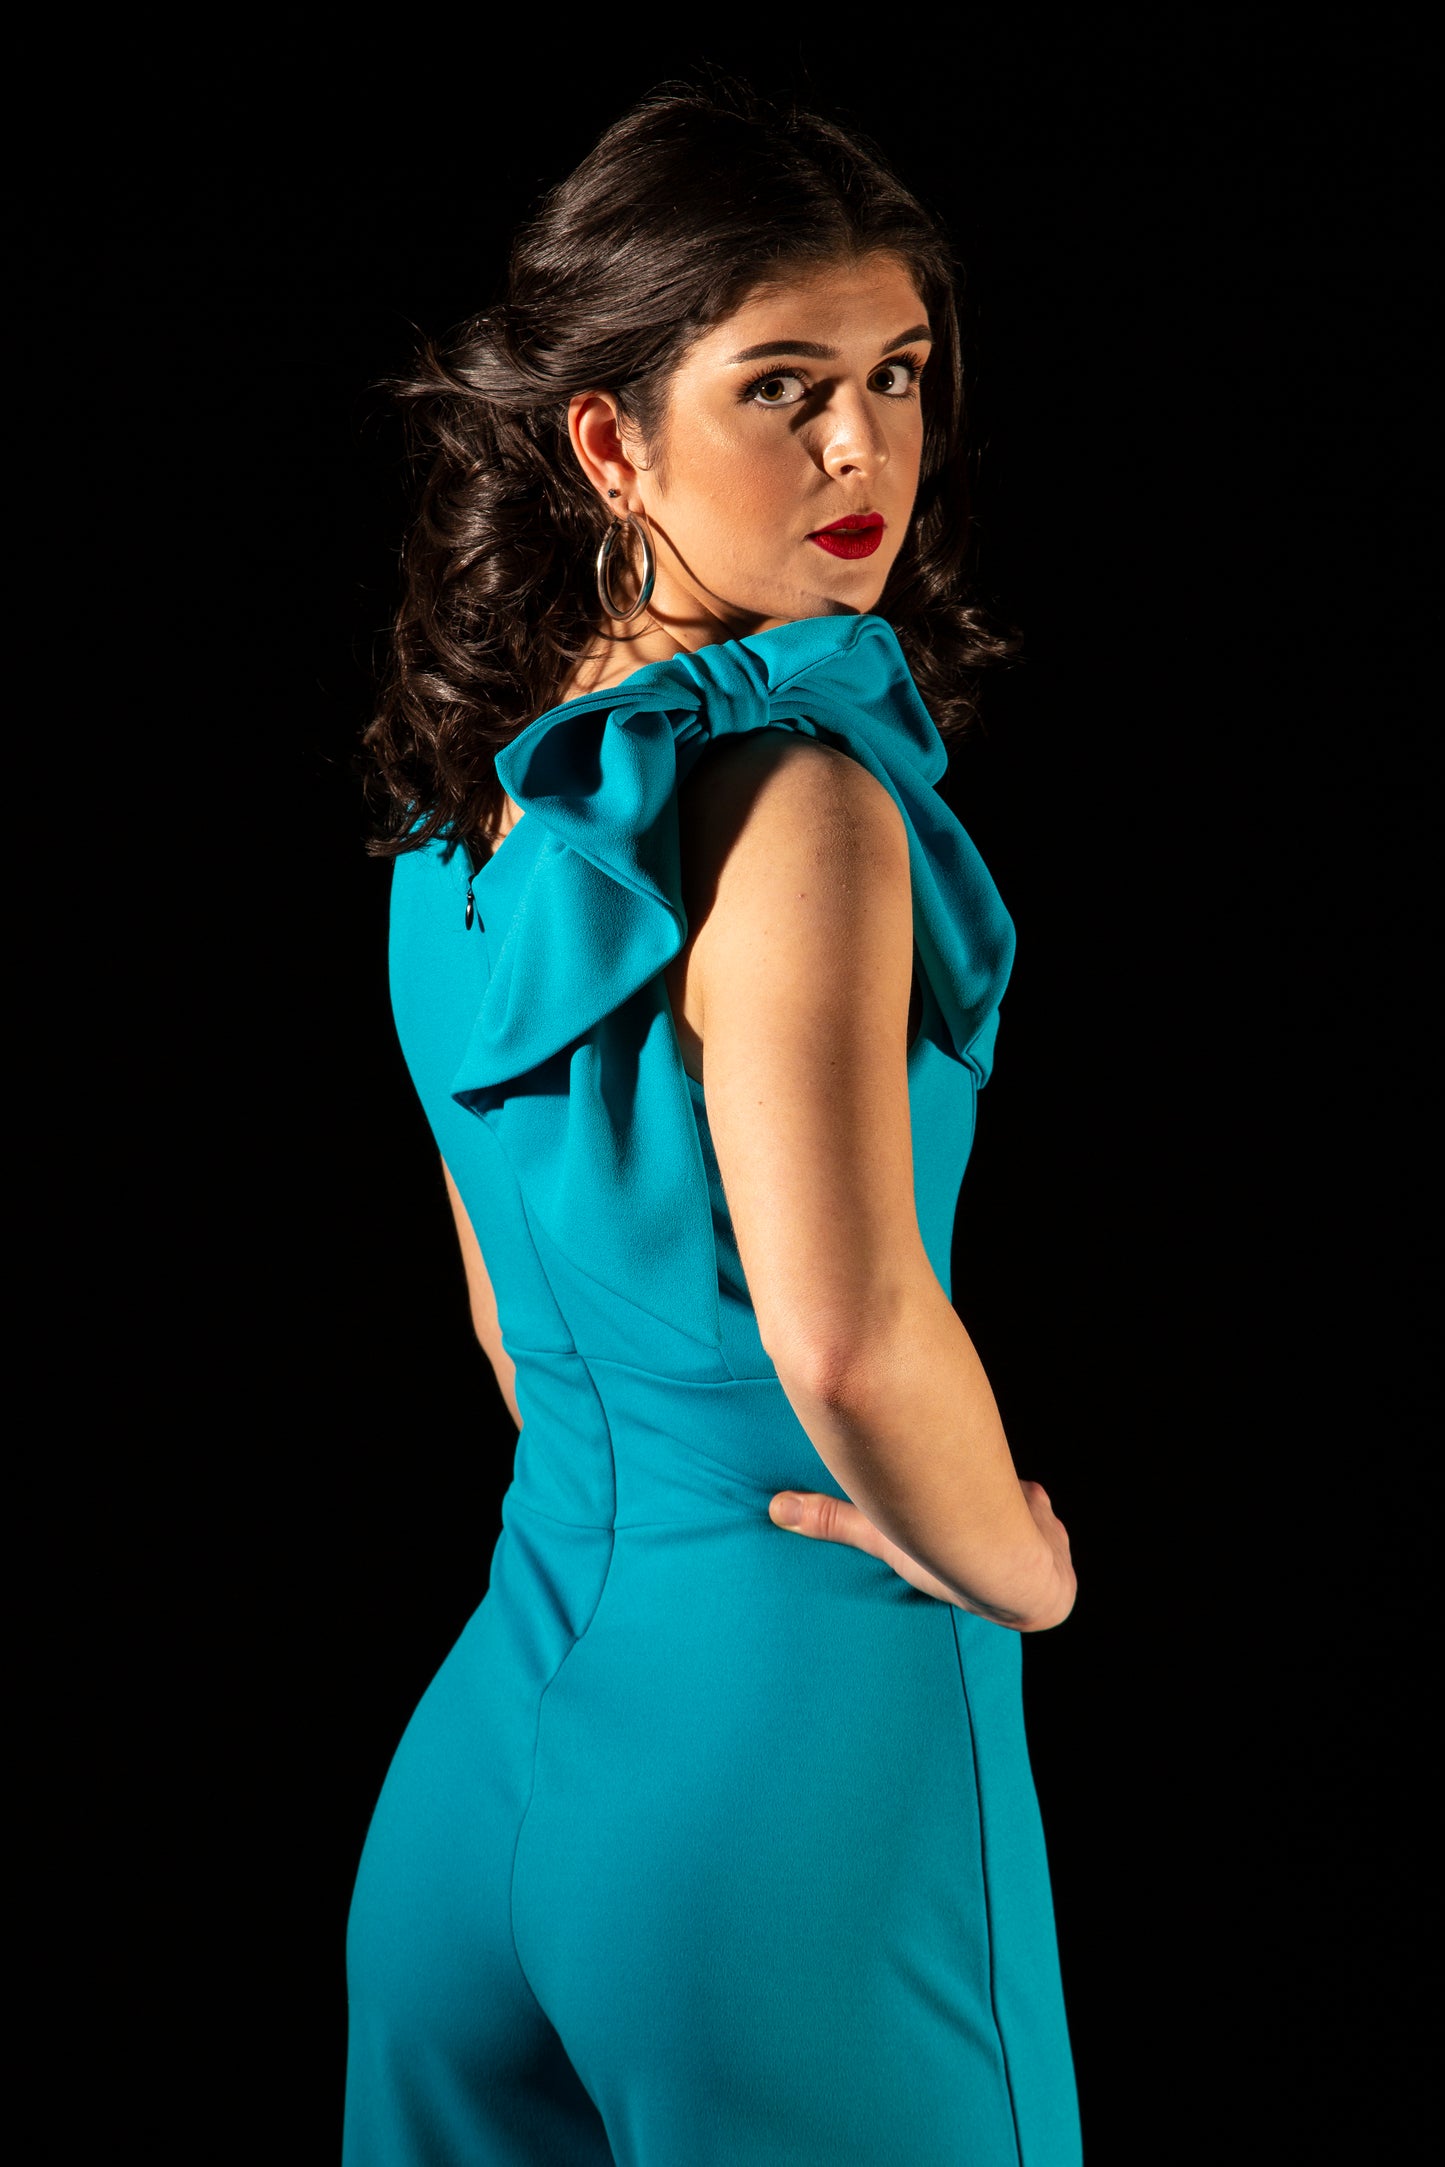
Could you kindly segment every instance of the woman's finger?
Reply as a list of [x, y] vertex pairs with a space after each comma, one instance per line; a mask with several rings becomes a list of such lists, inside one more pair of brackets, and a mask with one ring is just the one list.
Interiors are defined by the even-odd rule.
[[782, 1492], [775, 1494], [768, 1509], [775, 1524], [816, 1538], [842, 1543], [862, 1550], [881, 1560], [909, 1584], [935, 1600], [970, 1610], [974, 1607], [888, 1538], [850, 1501], [822, 1493]]
[[770, 1502], [770, 1516], [776, 1524], [815, 1538], [844, 1543], [884, 1559], [886, 1539], [852, 1501], [821, 1493], [801, 1493], [784, 1491], [776, 1494]]

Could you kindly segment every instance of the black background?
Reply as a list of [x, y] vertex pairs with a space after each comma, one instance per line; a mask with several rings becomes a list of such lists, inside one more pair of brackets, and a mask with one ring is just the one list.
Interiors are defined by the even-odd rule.
[[158, 1889], [185, 1884], [174, 1974], [207, 2155], [329, 2160], [340, 2145], [346, 1903], [370, 1808], [409, 1710], [484, 1590], [514, 1432], [475, 1342], [435, 1154], [392, 1035], [385, 975], [386, 870], [367, 860], [352, 759], [391, 607], [404, 514], [398, 426], [369, 386], [494, 293], [511, 229], [636, 94], [704, 55], [863, 127], [947, 223], [964, 260], [984, 588], [1026, 635], [1026, 660], [989, 685], [983, 731], [955, 749], [946, 788], [1015, 917], [1020, 946], [957, 1223], [954, 1297], [993, 1377], [1020, 1472], [1044, 1481], [1072, 1537], [1081, 1593], [1065, 1627], [1025, 1641], [1026, 1701], [1090, 2163], [1403, 2157], [1416, 2124], [1414, 1650], [1430, 1583], [1422, 1370], [1427, 686], [1425, 679], [1421, 49], [1373, 16], [1314, 16], [1280, 28], [1187, 10], [1059, 18], [962, 10], [941, 30], [911, 11], [830, 20], [751, 16], [710, 37], [518, 17], [393, 24], [374, 53], [221, 36], [129, 86], [129, 122], [86, 211], [112, 234], [107, 328], [130, 419], [111, 461], [130, 497], [134, 592], [113, 695], [144, 833], [104, 863], [133, 931], [119, 962], [139, 1123], [121, 1175], [119, 1387], [152, 1449], [97, 1479], [129, 1557], [96, 1674], [99, 1703], [123, 1695], [136, 1789], [159, 1840]]

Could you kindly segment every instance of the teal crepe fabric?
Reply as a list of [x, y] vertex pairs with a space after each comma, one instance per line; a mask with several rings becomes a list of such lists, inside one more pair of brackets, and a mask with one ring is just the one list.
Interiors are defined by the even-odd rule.
[[950, 1045], [981, 1085], [989, 1074], [999, 1003], [1013, 957], [1013, 927], [973, 843], [933, 787], [946, 771], [946, 750], [886, 621], [868, 615], [811, 619], [645, 667], [620, 687], [567, 703], [533, 723], [497, 757], [497, 774], [526, 815], [476, 884], [484, 917], [493, 885], [503, 891], [504, 928], [452, 1091], [457, 1100], [493, 1122], [548, 1233], [614, 1290], [712, 1345], [719, 1331], [711, 1232], [694, 1125], [662, 974], [686, 938], [678, 853], [677, 787], [711, 738], [783, 726], [848, 751], [887, 788], [905, 817], [914, 883], [919, 954], [942, 1007]]
[[[1045, 1846], [1023, 1728], [1020, 1636], [915, 1590], [868, 1554], [775, 1529], [767, 1501], [784, 1486], [843, 1495], [795, 1415], [759, 1338], [699, 1083], [685, 1071], [662, 972], [688, 934], [680, 881], [677, 788], [711, 738], [773, 728], [811, 735], [864, 764], [893, 795], [908, 831], [923, 1022], [907, 1057], [919, 1231], [946, 1293], [954, 1216], [1013, 956], [1014, 929], [982, 859], [937, 790], [947, 753], [888, 623], [873, 614], [809, 619], [670, 659], [543, 714], [497, 755], [498, 777], [525, 814], [478, 872], [440, 840], [395, 863], [390, 978], [400, 1041], [438, 1147], [459, 1187], [492, 1280], [523, 1421], [484, 1598], [419, 1705], [388, 1772], [361, 1858], [350, 1922], [346, 2167], [529, 2161], [860, 2167], [1078, 2167], [1081, 2145]], [[468, 1410], [420, 1405], [417, 1417], [468, 1426]]]

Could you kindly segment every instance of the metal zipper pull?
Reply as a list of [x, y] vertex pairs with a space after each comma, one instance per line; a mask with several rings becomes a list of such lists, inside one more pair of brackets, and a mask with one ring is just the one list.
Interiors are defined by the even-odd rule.
[[466, 897], [465, 912], [465, 928], [469, 931], [473, 924], [475, 909], [472, 882], [470, 877], [465, 892]]

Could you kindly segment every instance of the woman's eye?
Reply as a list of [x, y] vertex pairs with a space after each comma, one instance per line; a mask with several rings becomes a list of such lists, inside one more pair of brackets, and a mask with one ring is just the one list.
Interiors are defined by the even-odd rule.
[[806, 386], [802, 378], [793, 372], [779, 372], [756, 380], [749, 388], [746, 396], [754, 403], [770, 406], [781, 406], [797, 403], [806, 393]]
[[906, 361], [898, 361], [884, 365], [874, 373], [873, 382], [876, 388], [894, 396], [906, 396], [912, 389], [918, 374], [917, 364]]

